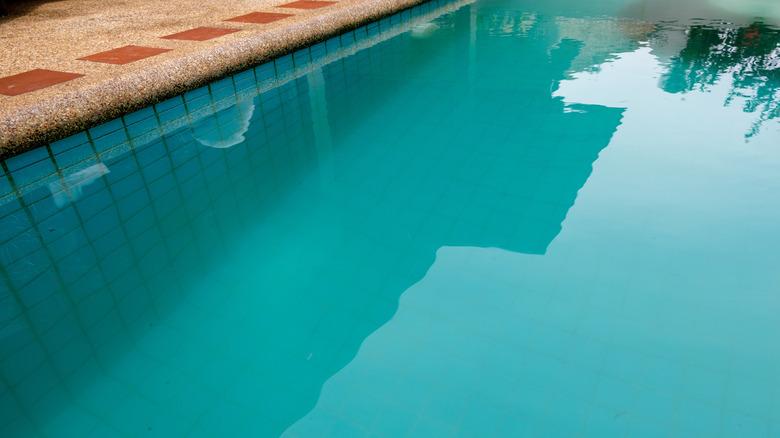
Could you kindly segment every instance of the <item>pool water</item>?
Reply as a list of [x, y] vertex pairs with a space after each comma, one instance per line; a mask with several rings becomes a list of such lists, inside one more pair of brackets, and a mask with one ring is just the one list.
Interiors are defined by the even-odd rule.
[[780, 437], [780, 221], [780, 20], [758, 0], [733, 8], [701, 0], [693, 7], [664, 1], [482, 0], [431, 2], [1, 163], [0, 190], [0, 436], [285, 436], [294, 437], [401, 436]]

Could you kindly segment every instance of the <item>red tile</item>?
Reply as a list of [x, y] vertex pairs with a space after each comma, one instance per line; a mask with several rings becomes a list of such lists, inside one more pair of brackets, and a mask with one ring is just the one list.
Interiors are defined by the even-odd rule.
[[98, 53], [77, 59], [81, 60], [121, 65], [133, 62], [170, 51], [171, 49], [156, 48], [131, 45], [126, 46]]
[[283, 19], [294, 15], [290, 14], [278, 13], [256, 12], [253, 12], [248, 14], [232, 18], [225, 20], [226, 21], [236, 22], [251, 23], [264, 24], [269, 23]]
[[0, 78], [0, 94], [10, 96], [14, 96], [44, 88], [84, 76], [81, 74], [71, 73], [42, 69], [36, 69], [30, 71], [10, 76]]
[[206, 27], [199, 27], [174, 34], [160, 37], [164, 39], [197, 41], [203, 41], [219, 37], [239, 31], [239, 29], [218, 28]]
[[326, 7], [338, 3], [334, 1], [308, 0], [298, 0], [293, 2], [281, 5], [279, 7], [287, 8], [306, 9], [316, 9]]

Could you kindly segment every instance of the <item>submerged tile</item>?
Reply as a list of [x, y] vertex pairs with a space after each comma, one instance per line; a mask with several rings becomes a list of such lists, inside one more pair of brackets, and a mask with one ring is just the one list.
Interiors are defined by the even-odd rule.
[[44, 88], [84, 76], [83, 74], [65, 72], [42, 69], [36, 69], [14, 75], [0, 78], [0, 94], [10, 96], [14, 96]]
[[239, 31], [239, 29], [204, 27], [199, 27], [193, 29], [161, 37], [162, 39], [199, 41], [203, 41], [212, 39]]

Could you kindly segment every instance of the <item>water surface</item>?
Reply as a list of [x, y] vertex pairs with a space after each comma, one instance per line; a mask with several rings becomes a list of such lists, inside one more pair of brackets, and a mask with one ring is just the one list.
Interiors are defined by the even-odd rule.
[[730, 4], [711, 0], [673, 9], [664, 1], [483, 0], [430, 3], [2, 163], [0, 184], [0, 436], [546, 436], [651, 436], [762, 437], [780, 434], [780, 273], [780, 202], [780, 18], [761, 0]]

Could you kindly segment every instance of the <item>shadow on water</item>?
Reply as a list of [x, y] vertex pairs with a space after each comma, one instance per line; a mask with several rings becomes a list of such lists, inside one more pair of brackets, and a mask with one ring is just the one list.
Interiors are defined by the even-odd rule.
[[[542, 256], [556, 235], [599, 154], [620, 124], [622, 109], [582, 105], [568, 108], [551, 95], [583, 48], [582, 42], [562, 37], [554, 20], [539, 16], [521, 26], [497, 27], [512, 17], [471, 7], [437, 19], [434, 24], [337, 60], [247, 100], [244, 84], [254, 88], [264, 70], [235, 76], [45, 148], [8, 160], [2, 166], [0, 341], [1, 430], [4, 436], [53, 430], [103, 427], [128, 434], [180, 435], [194, 429], [205, 435], [225, 427], [261, 435], [277, 435], [314, 406], [323, 383], [353, 358], [364, 338], [393, 317], [400, 295], [427, 272], [439, 248], [446, 245], [488, 246]], [[277, 61], [276, 73], [287, 71], [293, 56]]]

